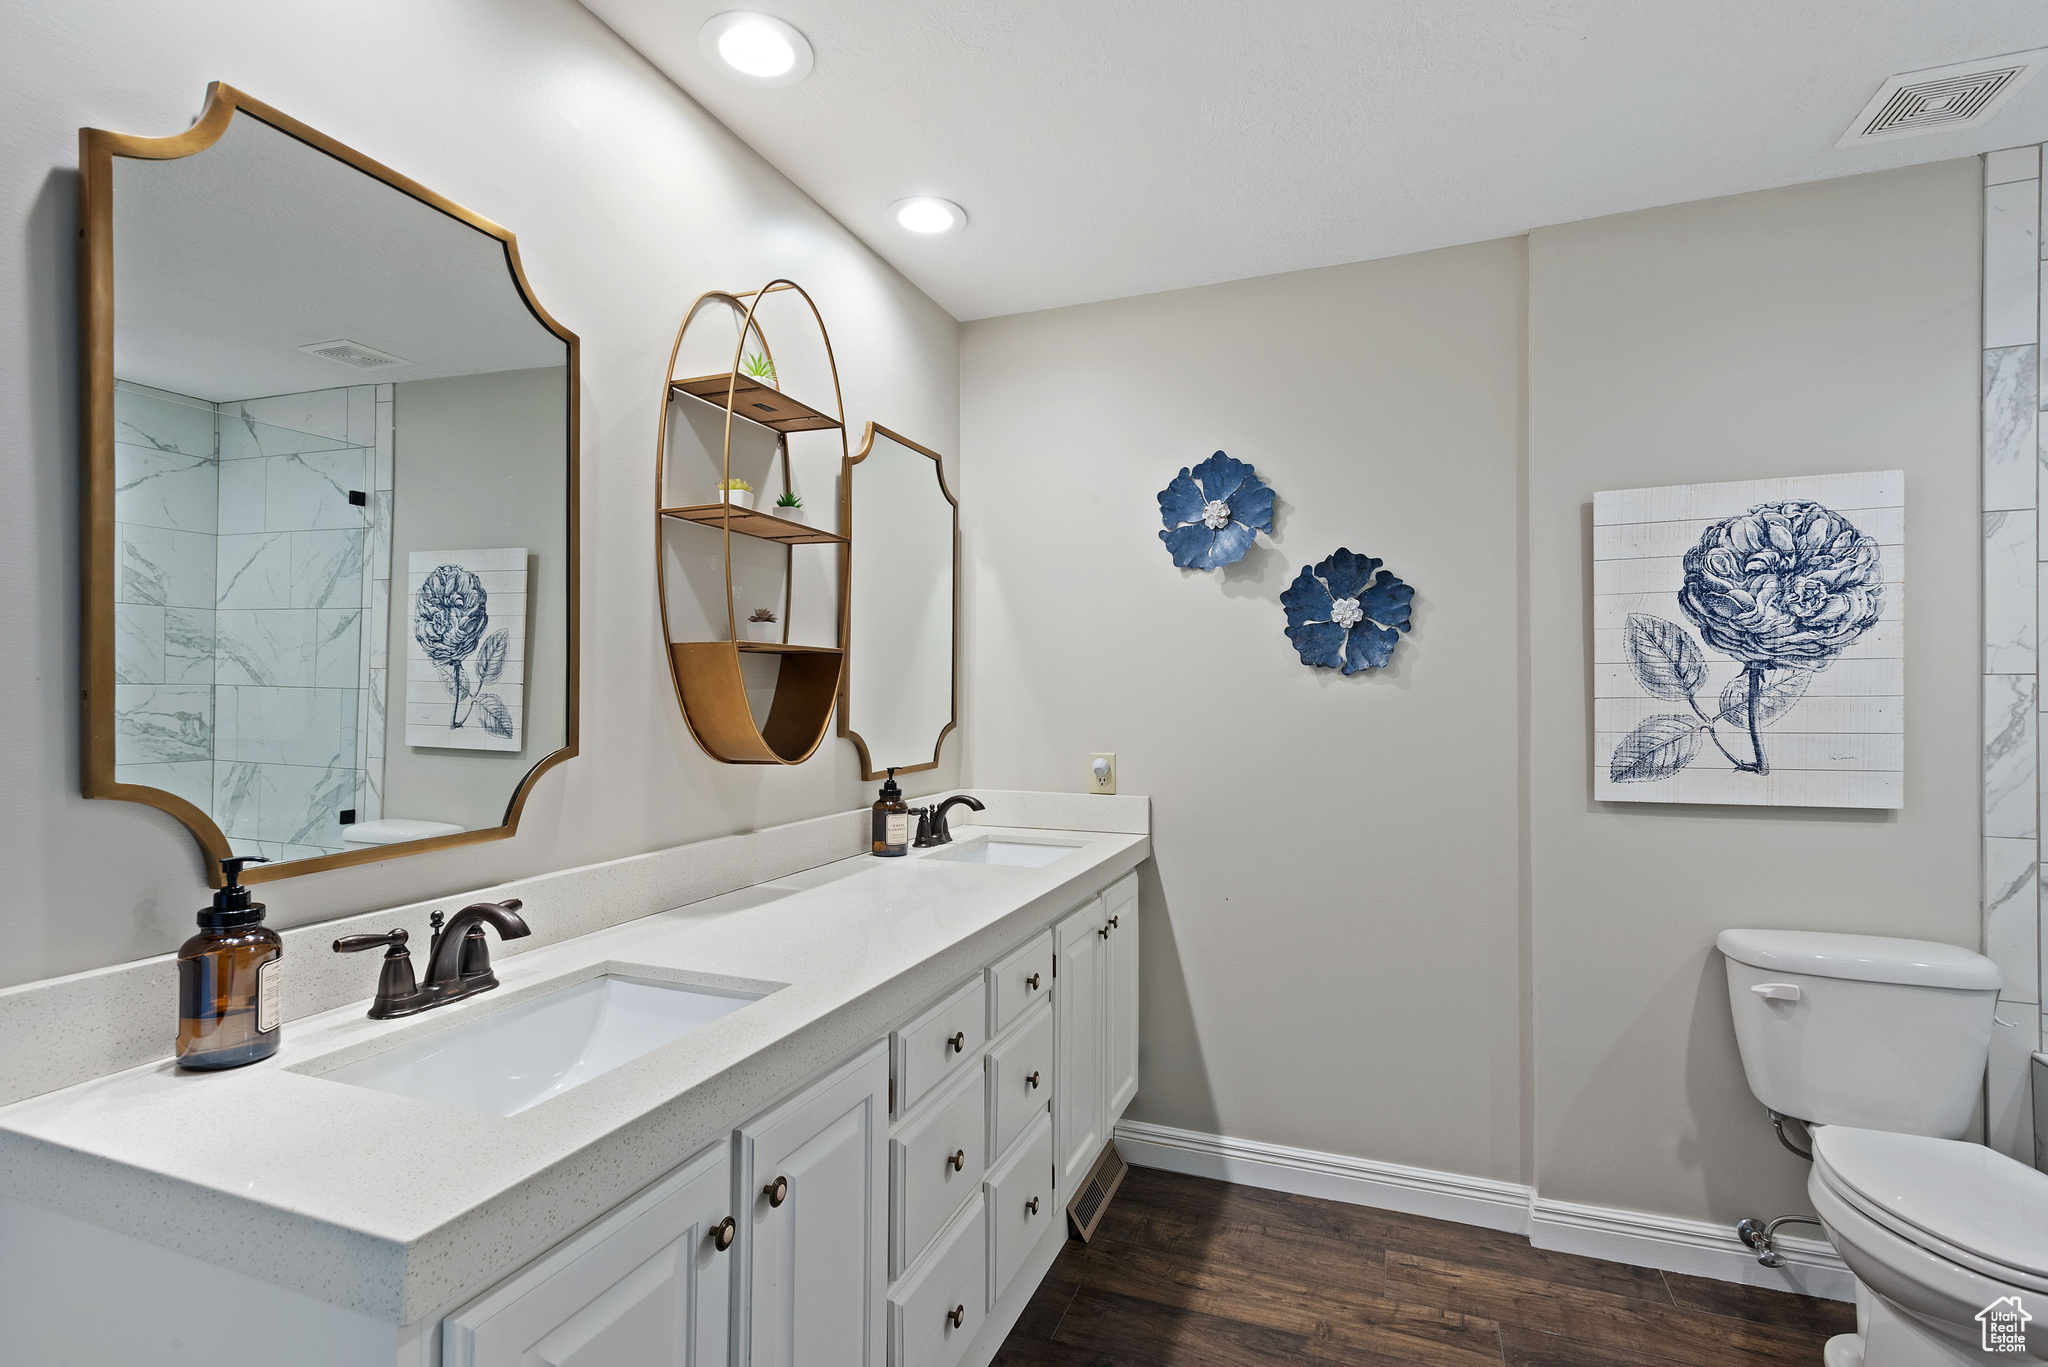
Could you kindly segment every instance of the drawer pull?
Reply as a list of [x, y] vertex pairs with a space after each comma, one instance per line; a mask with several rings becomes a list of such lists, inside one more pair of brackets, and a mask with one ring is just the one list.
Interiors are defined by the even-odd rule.
[[789, 1183], [786, 1176], [778, 1176], [773, 1182], [764, 1186], [763, 1192], [772, 1208], [779, 1208], [787, 1199]]
[[1040, 1071], [1035, 1071], [1028, 1075], [1026, 1079], [1029, 1088], [1036, 1089], [1040, 1086]]
[[947, 1159], [947, 1163], [956, 1171], [964, 1171], [964, 1149], [954, 1151]]
[[957, 1304], [945, 1316], [954, 1328], [963, 1327], [965, 1314], [964, 1304]]
[[728, 1250], [736, 1239], [736, 1222], [730, 1215], [712, 1227], [710, 1233], [716, 1249], [721, 1252]]
[[1027, 1201], [1025, 1207], [1027, 1215], [1034, 1215], [1038, 1213], [1040, 1203], [1038, 1198], [1034, 1196]]
[[1041, 974], [1035, 973], [1026, 978], [1026, 985], [1028, 990], [1035, 991], [1039, 989], [1041, 978]]
[[964, 1030], [956, 1033], [948, 1040], [949, 1048], [956, 1053], [964, 1052], [964, 1045], [965, 1041]]

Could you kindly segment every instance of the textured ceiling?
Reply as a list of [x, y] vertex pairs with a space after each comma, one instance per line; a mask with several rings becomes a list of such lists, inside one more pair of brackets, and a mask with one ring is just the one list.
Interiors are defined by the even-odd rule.
[[[795, 23], [816, 48], [816, 70], [799, 86], [762, 90], [725, 77], [697, 52], [698, 27], [732, 0], [583, 0], [606, 22], [957, 318], [968, 319], [1418, 251], [1600, 215], [1947, 158], [2048, 139], [2048, 75], [2025, 87], [1985, 126], [1836, 151], [1833, 143], [1889, 74], [2048, 44], [2048, 11], [2036, 0], [1524, 0], [978, 0], [760, 0], [752, 5]], [[969, 228], [949, 238], [915, 239], [887, 218], [887, 205], [912, 193], [946, 196], [967, 207]]]

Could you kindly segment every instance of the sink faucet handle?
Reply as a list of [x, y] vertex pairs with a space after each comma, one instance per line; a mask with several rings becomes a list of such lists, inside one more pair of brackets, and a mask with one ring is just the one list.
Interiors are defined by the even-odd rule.
[[409, 937], [404, 929], [400, 928], [381, 934], [362, 934], [340, 937], [333, 942], [333, 951], [339, 953], [352, 953], [379, 947], [389, 947], [387, 957], [395, 957], [402, 953], [409, 953], [404, 949]]
[[375, 999], [368, 1014], [373, 1019], [383, 1019], [411, 1013], [420, 1008], [420, 996], [407, 945], [408, 932], [399, 928], [382, 934], [366, 934], [340, 937], [333, 942], [333, 951], [340, 953], [351, 953], [382, 946], [387, 949], [381, 968]]

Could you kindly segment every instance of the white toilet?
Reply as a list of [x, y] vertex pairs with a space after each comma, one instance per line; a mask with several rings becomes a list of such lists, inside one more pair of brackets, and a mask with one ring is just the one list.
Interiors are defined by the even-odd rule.
[[[2001, 978], [1991, 961], [1953, 945], [1805, 931], [1727, 930], [1716, 941], [1726, 957], [1731, 1004], [1745, 1073], [1752, 1091], [1774, 1112], [1806, 1121], [1813, 1130], [1814, 1162], [1807, 1189], [1831, 1241], [1858, 1280], [1859, 1333], [1829, 1340], [1826, 1367], [1932, 1367], [1951, 1364], [2048, 1360], [2048, 1176], [1978, 1144], [1963, 1142], [1981, 1089]], [[2010, 1345], [1987, 1353], [1984, 1343], [2002, 1340]]]

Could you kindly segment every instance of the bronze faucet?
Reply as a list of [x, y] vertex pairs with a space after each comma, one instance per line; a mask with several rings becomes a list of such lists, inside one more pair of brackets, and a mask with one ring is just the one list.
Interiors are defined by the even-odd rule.
[[930, 845], [943, 845], [952, 841], [948, 823], [948, 810], [957, 804], [963, 804], [977, 812], [985, 810], [984, 804], [972, 797], [964, 794], [958, 794], [945, 800], [933, 808], [931, 816]]
[[426, 983], [416, 984], [407, 943], [409, 934], [401, 928], [383, 934], [346, 936], [333, 941], [334, 952], [349, 953], [382, 946], [387, 948], [375, 998], [367, 1015], [375, 1020], [411, 1015], [495, 988], [499, 983], [491, 967], [483, 925], [492, 925], [504, 940], [526, 937], [531, 930], [517, 912], [523, 904], [518, 898], [497, 903], [478, 903], [465, 907], [443, 926], [443, 915], [436, 911], [431, 918], [434, 933], [429, 952]]

